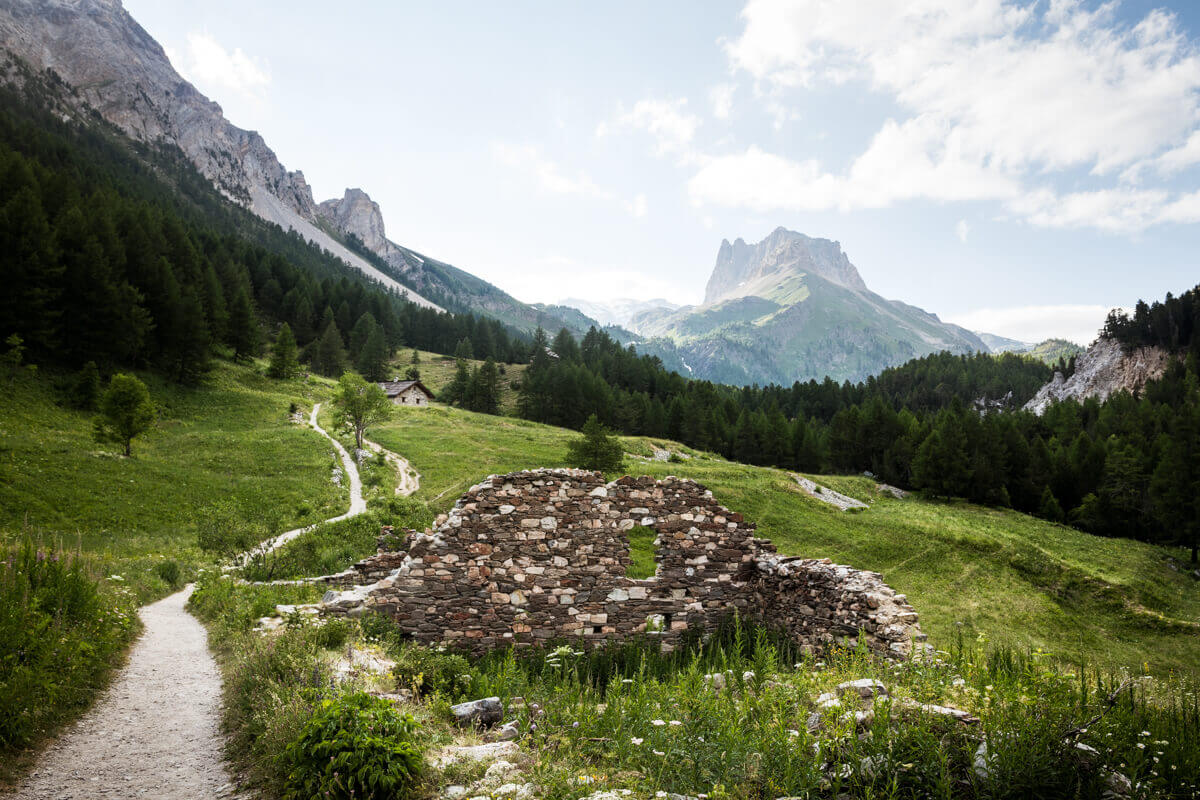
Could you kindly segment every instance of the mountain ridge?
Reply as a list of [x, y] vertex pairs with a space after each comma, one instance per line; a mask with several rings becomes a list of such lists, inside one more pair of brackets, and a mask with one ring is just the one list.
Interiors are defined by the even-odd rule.
[[976, 334], [902, 301], [888, 300], [870, 290], [840, 244], [778, 227], [758, 243], [722, 240], [702, 304], [674, 309], [649, 309], [632, 315], [628, 326], [647, 341], [636, 343], [640, 350], [665, 358], [675, 355], [695, 377], [739, 384], [791, 383], [811, 379], [860, 380], [915, 357], [945, 349], [955, 353], [991, 352]]

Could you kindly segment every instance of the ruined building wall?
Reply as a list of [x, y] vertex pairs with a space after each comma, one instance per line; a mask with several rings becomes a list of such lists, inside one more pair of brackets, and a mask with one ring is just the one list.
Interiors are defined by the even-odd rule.
[[[688, 479], [625, 478], [606, 484], [598, 473], [575, 470], [539, 470], [491, 477], [470, 489], [427, 533], [409, 533], [400, 551], [382, 551], [343, 575], [376, 583], [329, 598], [325, 613], [355, 613], [367, 608], [391, 615], [417, 642], [445, 642], [474, 651], [577, 637], [586, 642], [602, 642], [648, 631], [670, 646], [687, 630], [710, 631], [733, 611], [785, 627], [802, 644], [821, 645], [866, 631], [868, 646], [889, 657], [907, 656], [910, 640], [919, 636], [915, 612], [875, 575], [819, 561], [780, 558], [768, 541], [755, 537], [754, 525], [716, 502], [706, 488]], [[657, 575], [644, 581], [624, 577], [630, 562], [629, 530], [639, 524], [656, 530]]]

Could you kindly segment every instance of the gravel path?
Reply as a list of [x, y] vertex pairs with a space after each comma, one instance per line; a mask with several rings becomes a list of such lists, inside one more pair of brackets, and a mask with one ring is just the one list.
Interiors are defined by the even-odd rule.
[[146, 629], [131, 651], [128, 664], [92, 709], [50, 746], [13, 797], [23, 800], [81, 800], [99, 797], [198, 800], [231, 796], [233, 788], [223, 765], [218, 719], [221, 678], [207, 645], [206, 631], [184, 608], [191, 586], [164, 599], [143, 607], [139, 612]]
[[408, 460], [398, 454], [384, 448], [376, 442], [364, 439], [364, 444], [372, 451], [376, 453], [383, 453], [386, 461], [396, 469], [398, 474], [398, 484], [394, 492], [400, 496], [410, 496], [420, 488], [420, 474], [413, 468]]
[[[101, 797], [165, 800], [208, 800], [233, 796], [235, 790], [224, 766], [218, 722], [222, 677], [208, 649], [205, 628], [184, 609], [192, 587], [183, 590], [138, 610], [146, 629], [130, 652], [129, 662], [93, 708], [49, 747], [13, 796], [14, 800], [82, 800]], [[339, 453], [350, 484], [351, 503], [348, 511], [327, 521], [336, 521], [362, 514], [366, 509], [359, 472], [348, 451], [317, 424], [320, 403], [312, 409], [308, 425], [331, 441]], [[258, 546], [267, 553], [315, 526], [291, 530]], [[401, 468], [401, 483], [415, 491], [416, 476]]]
[[[339, 453], [346, 474], [349, 478], [351, 501], [349, 510], [344, 514], [332, 518], [324, 522], [335, 522], [362, 514], [366, 511], [366, 504], [363, 497], [361, 479], [354, 460], [344, 446], [327, 432], [319, 426], [317, 419], [321, 403], [315, 403], [308, 424], [317, 432], [329, 440]], [[291, 540], [323, 523], [315, 524], [285, 532], [274, 538], [259, 545], [258, 550], [267, 553], [272, 552]]]

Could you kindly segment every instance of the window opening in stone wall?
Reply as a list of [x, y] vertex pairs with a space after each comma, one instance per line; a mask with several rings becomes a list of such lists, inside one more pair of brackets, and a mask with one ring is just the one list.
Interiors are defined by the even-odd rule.
[[630, 551], [630, 563], [626, 571], [626, 577], [633, 579], [647, 579], [655, 576], [657, 569], [655, 546], [657, 532], [647, 526], [635, 526], [629, 531]]

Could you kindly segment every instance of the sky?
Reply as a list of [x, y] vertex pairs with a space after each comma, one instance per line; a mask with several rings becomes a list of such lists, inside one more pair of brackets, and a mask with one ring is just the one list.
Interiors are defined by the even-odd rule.
[[164, 46], [179, 72], [220, 105], [234, 124], [260, 132], [288, 169], [301, 169], [319, 202], [358, 186], [380, 204], [390, 239], [485, 278], [526, 302], [633, 297], [699, 304], [722, 239], [758, 241], [779, 226], [840, 242], [870, 288], [970, 328], [1034, 342], [1054, 335], [1088, 343], [1109, 309], [1184, 291], [1200, 279], [1200, 4], [1066, 0], [749, 0], [745, 2], [370, 2], [125, 0], [126, 9]]

